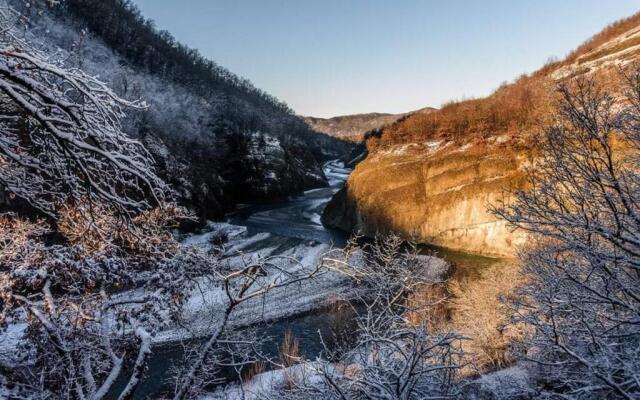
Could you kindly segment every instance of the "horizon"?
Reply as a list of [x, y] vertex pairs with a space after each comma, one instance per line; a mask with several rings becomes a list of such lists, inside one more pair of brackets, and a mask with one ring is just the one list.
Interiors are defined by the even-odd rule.
[[0, 12], [0, 230], [0, 399], [220, 399], [273, 400], [394, 398], [413, 399], [640, 399], [640, 11], [632, 15], [640, 1], [548, 0], [474, 2], [467, 0], [230, 0], [8, 0]]
[[[432, 3], [412, 1], [391, 4], [375, 1], [365, 3], [353, 0], [342, 3], [333, 0], [321, 4], [286, 1], [263, 3], [258, 1], [218, 2], [193, 1], [194, 7], [184, 7], [170, 0], [134, 0], [144, 16], [153, 20], [159, 29], [166, 29], [182, 42], [288, 104], [299, 115], [323, 118], [372, 112], [398, 114], [425, 107], [438, 107], [451, 100], [487, 96], [502, 83], [539, 68], [551, 57], [562, 57], [610, 23], [630, 15], [640, 7], [639, 0], [624, 0], [613, 4], [594, 1], [539, 2], [532, 6], [521, 2], [500, 1], [481, 5], [459, 1], [436, 6]], [[387, 34], [381, 24], [390, 13], [390, 9], [402, 9], [393, 23], [386, 24], [394, 29], [392, 34]], [[462, 29], [455, 29], [457, 18], [476, 19], [480, 23], [465, 23]], [[571, 29], [566, 29], [566, 19], [573, 17]], [[334, 31], [326, 32], [330, 22], [334, 23]], [[421, 51], [415, 51], [416, 43], [422, 44]], [[526, 45], [528, 51], [517, 51]], [[297, 32], [295, 38], [287, 32]]]
[[[332, 0], [320, 3], [283, 0], [268, 3], [252, 0], [237, 2], [213, 2], [193, 0], [191, 8], [169, 0], [133, 0], [145, 17], [154, 21], [157, 29], [169, 31], [176, 39], [288, 104], [299, 115], [325, 118], [346, 115], [376, 113], [401, 114], [425, 107], [439, 107], [448, 101], [487, 96], [503, 83], [536, 70], [552, 57], [561, 58], [609, 24], [640, 10], [640, 0], [610, 2], [569, 0], [558, 4], [552, 1], [529, 3], [501, 0], [486, 5], [463, 0], [439, 4], [412, 0], [390, 3], [378, 0], [368, 2]], [[566, 20], [571, 20], [571, 29], [567, 29]]]

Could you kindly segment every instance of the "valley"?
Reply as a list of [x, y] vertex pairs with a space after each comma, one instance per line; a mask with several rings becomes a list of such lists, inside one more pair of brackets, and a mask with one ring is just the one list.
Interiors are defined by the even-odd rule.
[[[140, 0], [0, 0], [0, 255], [0, 399], [17, 400], [365, 400], [473, 400], [640, 399], [640, 12], [612, 23], [572, 51], [500, 85], [485, 97], [467, 97], [495, 78], [493, 62], [501, 62], [507, 71], [536, 49], [503, 52], [525, 23], [484, 26], [470, 2], [458, 11], [450, 5], [409, 1], [402, 10], [375, 3], [321, 3], [202, 2], [197, 9]], [[499, 7], [495, 13], [530, 18], [536, 10], [551, 21], [549, 10], [579, 11], [542, 3]], [[182, 40], [157, 25], [142, 10], [157, 14]], [[550, 41], [534, 26], [527, 40]], [[430, 104], [445, 92], [449, 97], [437, 108]], [[315, 24], [329, 16], [332, 28]], [[579, 12], [597, 15], [595, 5]], [[296, 109], [275, 96], [289, 97]]]
[[[224, 237], [222, 263], [230, 265], [272, 258], [284, 268], [295, 268], [295, 259], [309, 267], [321, 262], [323, 257], [330, 257], [332, 250], [343, 248], [348, 240], [347, 233], [323, 226], [319, 218], [332, 195], [341, 190], [351, 171], [339, 159], [324, 163], [324, 174], [330, 178], [329, 188], [313, 189], [287, 200], [252, 206], [239, 206], [238, 210], [229, 214], [225, 222], [211, 222], [200, 232], [183, 236], [181, 240], [186, 245], [210, 249], [222, 233]], [[305, 359], [312, 360], [325, 354], [346, 337], [356, 335], [356, 322], [361, 309], [353, 310], [344, 303], [353, 298], [355, 288], [349, 280], [337, 273], [330, 273], [301, 285], [271, 292], [257, 302], [249, 302], [234, 312], [228, 327], [240, 332], [254, 332], [264, 340], [260, 344], [263, 357], [277, 358], [286, 333], [295, 337]], [[204, 339], [217, 321], [223, 305], [215, 294], [194, 292], [184, 319], [189, 325], [185, 328], [172, 329], [161, 332], [154, 339], [155, 349], [143, 382], [135, 392], [134, 399], [139, 400], [161, 396], [170, 390], [171, 367], [183, 362], [185, 341], [191, 343]], [[481, 279], [482, 271], [506, 261], [501, 259], [484, 257], [424, 245], [420, 251], [426, 257], [433, 259], [441, 278], [450, 275], [457, 281]], [[222, 369], [221, 381], [209, 387], [213, 392], [210, 398], [223, 398], [228, 385], [238, 383], [238, 373], [233, 367]], [[115, 394], [127, 383], [123, 380], [114, 385]]]
[[609, 27], [576, 50], [565, 60], [554, 62], [499, 88], [489, 97], [449, 103], [442, 108], [425, 113], [415, 113], [382, 127], [379, 133], [367, 141], [368, 157], [355, 168], [348, 181], [345, 189], [326, 209], [322, 220], [330, 226], [371, 236], [378, 232], [397, 232], [407, 238], [463, 251], [496, 256], [513, 257], [526, 240], [525, 232], [512, 230], [492, 209], [512, 202], [512, 193], [525, 186], [528, 172], [536, 163], [537, 144], [544, 126], [550, 124], [554, 106], [561, 100], [555, 91], [558, 85], [566, 84], [568, 79], [594, 79], [606, 80], [615, 86], [621, 83], [615, 79], [616, 70], [637, 63], [638, 16], [633, 16]]

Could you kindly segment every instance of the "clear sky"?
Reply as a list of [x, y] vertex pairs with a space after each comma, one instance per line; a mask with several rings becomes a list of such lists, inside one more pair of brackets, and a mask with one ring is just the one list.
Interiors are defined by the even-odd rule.
[[439, 106], [447, 100], [487, 95], [501, 83], [538, 68], [552, 56], [561, 57], [611, 22], [640, 10], [640, 0], [290, 0], [134, 0], [145, 16], [154, 20], [158, 28], [168, 30], [180, 41], [199, 50], [204, 55], [286, 102], [299, 114], [323, 117], [372, 111], [400, 113], [428, 106]]

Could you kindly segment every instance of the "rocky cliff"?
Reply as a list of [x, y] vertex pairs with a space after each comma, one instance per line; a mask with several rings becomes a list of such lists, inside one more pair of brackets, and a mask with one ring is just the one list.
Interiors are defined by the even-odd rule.
[[460, 144], [444, 140], [420, 144], [398, 145], [385, 150], [375, 152], [357, 166], [350, 177], [347, 185], [326, 207], [323, 219], [324, 224], [345, 230], [352, 230], [365, 235], [372, 236], [379, 232], [399, 232], [418, 241], [466, 251], [492, 255], [507, 256], [513, 254], [516, 246], [523, 243], [523, 235], [511, 232], [504, 222], [498, 220], [488, 211], [488, 206], [505, 199], [504, 188], [522, 184], [524, 176], [523, 167], [527, 162], [528, 150], [523, 147], [514, 152], [518, 145], [515, 138], [498, 136], [483, 142]]
[[513, 231], [489, 211], [491, 207], [509, 199], [508, 191], [522, 186], [525, 181], [525, 166], [535, 158], [536, 135], [553, 113], [555, 84], [561, 80], [571, 79], [579, 75], [606, 74], [610, 68], [624, 65], [637, 59], [640, 33], [640, 15], [635, 15], [609, 27], [586, 42], [564, 60], [546, 66], [530, 76], [522, 77], [512, 84], [503, 86], [488, 98], [452, 103], [433, 113], [411, 115], [383, 129], [381, 135], [367, 140], [369, 156], [356, 167], [343, 190], [327, 205], [322, 221], [330, 226], [371, 236], [379, 232], [394, 231], [412, 239], [464, 251], [499, 256], [513, 256], [518, 246], [527, 239], [523, 232]]

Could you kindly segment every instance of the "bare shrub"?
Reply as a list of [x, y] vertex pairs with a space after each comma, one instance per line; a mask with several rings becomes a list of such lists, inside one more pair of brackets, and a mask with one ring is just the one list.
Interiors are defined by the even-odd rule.
[[279, 356], [282, 367], [287, 368], [292, 366], [297, 363], [301, 360], [300, 356], [299, 343], [291, 331], [292, 330], [288, 330], [285, 334], [279, 350]]
[[263, 360], [259, 360], [254, 363], [250, 365], [250, 367], [243, 370], [242, 377], [242, 381], [248, 381], [256, 376], [265, 372], [266, 370], [266, 364]]
[[510, 352], [510, 347], [512, 343], [523, 339], [523, 326], [515, 325], [510, 325], [511, 308], [504, 304], [504, 300], [513, 296], [516, 288], [524, 284], [523, 278], [516, 263], [502, 263], [483, 270], [479, 278], [460, 281], [451, 281], [448, 285], [453, 296], [451, 303], [452, 327], [471, 340], [462, 342], [463, 349], [472, 359], [476, 371], [486, 372], [504, 367], [514, 361]]
[[302, 368], [305, 372], [288, 387], [284, 387], [279, 395], [286, 399], [355, 399], [359, 398], [392, 399], [448, 398], [456, 394], [457, 371], [464, 365], [459, 362], [463, 355], [458, 345], [462, 337], [451, 331], [435, 332], [424, 323], [417, 323], [409, 317], [410, 313], [424, 314], [433, 303], [431, 298], [426, 302], [420, 302], [421, 296], [416, 296], [409, 300], [410, 296], [433, 281], [432, 274], [428, 273], [433, 260], [419, 256], [415, 252], [403, 250], [403, 242], [399, 237], [392, 236], [381, 238], [361, 252], [348, 247], [341, 256], [333, 255], [332, 262], [343, 265], [344, 272], [353, 278], [360, 289], [353, 306], [357, 313], [357, 326], [354, 343], [350, 343], [348, 348], [327, 351], [332, 362], [321, 360], [303, 363]]
[[[33, 364], [25, 371], [17, 371], [14, 383], [33, 393], [51, 397], [64, 397], [63, 393], [73, 393], [76, 398], [103, 398], [126, 366], [128, 383], [121, 393], [125, 396], [134, 391], [141, 379], [151, 347], [151, 338], [153, 334], [178, 318], [185, 299], [184, 294], [193, 286], [194, 278], [210, 268], [205, 259], [187, 249], [180, 249], [169, 256], [158, 251], [151, 255], [128, 253], [116, 247], [86, 250], [82, 244], [70, 245], [46, 244], [41, 236], [46, 230], [43, 221], [37, 225], [13, 216], [2, 216], [3, 225], [9, 223], [18, 229], [0, 231], [0, 323], [4, 325], [19, 322], [28, 324], [26, 345]], [[121, 292], [128, 287], [138, 288], [136, 293]]]
[[557, 120], [540, 139], [540, 156], [529, 171], [529, 190], [516, 191], [514, 204], [504, 206], [495, 211], [514, 226], [531, 233], [530, 246], [520, 255], [528, 284], [522, 287], [514, 305], [518, 321], [528, 324], [534, 331], [527, 343], [530, 350], [527, 356], [539, 365], [539, 377], [546, 397], [565, 396], [580, 398], [638, 398], [640, 394], [640, 210], [640, 71], [634, 67], [622, 73], [626, 86], [624, 93], [612, 93], [592, 80], [579, 79], [558, 88], [563, 99], [557, 114]]
[[0, 24], [3, 34], [0, 38], [0, 105], [4, 117], [0, 122], [0, 182], [7, 191], [15, 194], [50, 216], [56, 217], [58, 207], [69, 201], [78, 201], [83, 198], [99, 203], [107, 203], [125, 216], [158, 204], [164, 197], [165, 185], [155, 173], [153, 158], [139, 142], [130, 138], [122, 131], [121, 121], [125, 108], [142, 108], [143, 102], [123, 100], [101, 81], [79, 69], [65, 67], [63, 57], [53, 57], [40, 51], [18, 37], [13, 25], [20, 16], [12, 9], [5, 5], [0, 8]]

